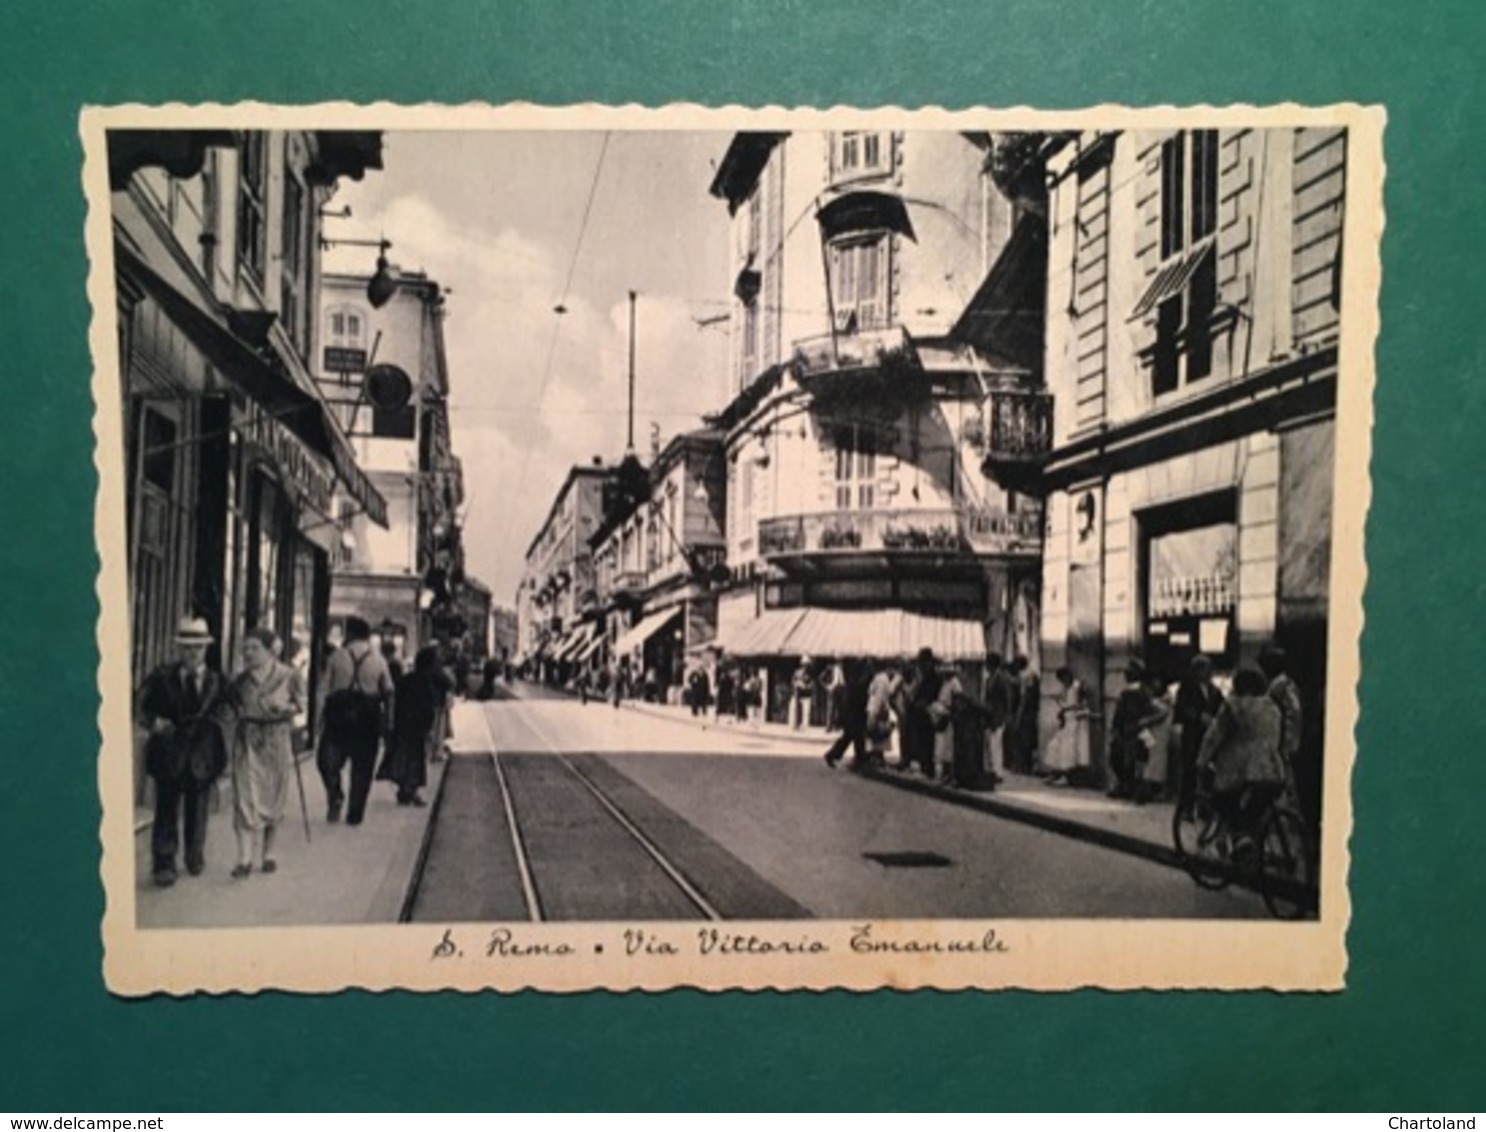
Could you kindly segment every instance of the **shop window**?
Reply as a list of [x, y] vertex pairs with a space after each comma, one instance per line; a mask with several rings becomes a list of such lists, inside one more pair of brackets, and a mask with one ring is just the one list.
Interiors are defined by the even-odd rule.
[[1236, 623], [1238, 596], [1238, 531], [1233, 493], [1184, 503], [1141, 517], [1142, 538], [1145, 656], [1151, 670], [1174, 680], [1186, 674], [1192, 657], [1200, 652], [1210, 656], [1220, 670], [1231, 671], [1237, 665], [1239, 644]]
[[261, 282], [264, 277], [266, 225], [267, 135], [259, 130], [244, 134], [239, 152], [237, 252], [240, 262], [249, 268]]
[[888, 286], [888, 237], [884, 232], [865, 239], [855, 239], [833, 245], [831, 249], [832, 277], [832, 296], [837, 330], [846, 333], [876, 329], [887, 325], [889, 321]]
[[1218, 131], [1180, 131], [1163, 144], [1161, 157], [1160, 236], [1162, 266], [1136, 309], [1137, 316], [1156, 310], [1156, 340], [1152, 354], [1152, 392], [1159, 397], [1211, 376], [1213, 359], [1213, 318], [1217, 305], [1217, 275], [1214, 242], [1218, 209]]

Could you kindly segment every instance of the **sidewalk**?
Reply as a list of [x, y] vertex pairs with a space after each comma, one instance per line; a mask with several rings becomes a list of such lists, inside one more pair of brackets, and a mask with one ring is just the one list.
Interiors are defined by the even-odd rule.
[[226, 774], [217, 783], [215, 804], [208, 821], [205, 873], [192, 877], [183, 868], [174, 886], [160, 889], [152, 883], [148, 825], [136, 835], [136, 920], [141, 929], [397, 923], [418, 860], [447, 762], [431, 763], [424, 795], [431, 804], [425, 808], [397, 806], [390, 783], [374, 782], [361, 826], [326, 822], [326, 796], [311, 752], [299, 756], [311, 831], [307, 842], [297, 786], [291, 783], [289, 804], [272, 851], [279, 869], [270, 876], [255, 870], [248, 878], [236, 879], [229, 874], [237, 858], [232, 820], [232, 785]]
[[[1051, 786], [1038, 777], [1007, 772], [996, 790], [988, 793], [963, 790], [923, 778], [917, 773], [887, 769], [866, 774], [874, 781], [1162, 863], [1180, 867], [1172, 838], [1173, 802], [1154, 802], [1142, 805], [1111, 798], [1096, 790]], [[624, 700], [624, 708], [716, 731], [735, 731], [740, 735], [761, 735], [770, 739], [807, 745], [823, 754], [837, 734], [815, 729], [796, 731], [786, 725], [773, 723], [748, 724], [691, 715], [689, 708]]]

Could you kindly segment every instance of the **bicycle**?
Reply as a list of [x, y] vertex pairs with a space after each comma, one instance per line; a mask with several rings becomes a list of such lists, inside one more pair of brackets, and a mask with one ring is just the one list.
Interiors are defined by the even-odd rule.
[[1303, 817], [1279, 794], [1267, 800], [1253, 824], [1253, 836], [1235, 828], [1231, 814], [1216, 802], [1210, 790], [1199, 786], [1188, 810], [1179, 805], [1173, 817], [1173, 842], [1185, 870], [1200, 887], [1216, 892], [1236, 881], [1259, 892], [1270, 915], [1283, 920], [1298, 920], [1313, 915], [1318, 907], [1316, 861], [1313, 839]]

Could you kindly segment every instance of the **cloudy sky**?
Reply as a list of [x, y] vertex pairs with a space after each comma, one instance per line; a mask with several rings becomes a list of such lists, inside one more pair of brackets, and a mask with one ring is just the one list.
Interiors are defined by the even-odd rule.
[[[402, 268], [423, 271], [450, 289], [445, 326], [455, 450], [465, 464], [468, 505], [466, 540], [470, 570], [493, 589], [497, 603], [510, 605], [528, 545], [570, 465], [622, 456], [625, 444], [629, 290], [638, 291], [636, 350], [636, 447], [646, 453], [653, 421], [665, 438], [700, 424], [700, 415], [726, 403], [727, 324], [697, 325], [727, 312], [727, 212], [707, 190], [730, 136], [724, 133], [568, 132], [388, 133], [384, 145], [384, 168], [359, 183], [343, 182], [330, 207], [352, 206], [352, 218], [325, 220], [327, 236], [392, 240], [391, 260]], [[336, 247], [326, 254], [326, 270], [369, 272], [374, 251]]]

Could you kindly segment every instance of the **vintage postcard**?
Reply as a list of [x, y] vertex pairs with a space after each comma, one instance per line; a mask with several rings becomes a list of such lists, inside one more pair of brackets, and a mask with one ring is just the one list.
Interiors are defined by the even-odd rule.
[[1380, 240], [1383, 110], [1355, 106], [969, 111], [236, 105], [90, 108], [82, 113], [97, 439], [104, 976], [116, 994], [382, 989], [1343, 988]]

